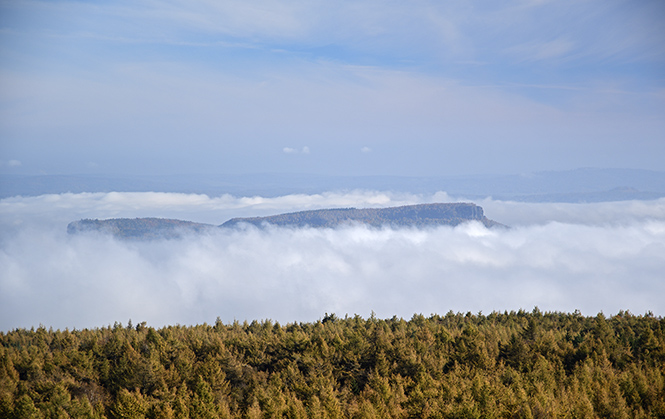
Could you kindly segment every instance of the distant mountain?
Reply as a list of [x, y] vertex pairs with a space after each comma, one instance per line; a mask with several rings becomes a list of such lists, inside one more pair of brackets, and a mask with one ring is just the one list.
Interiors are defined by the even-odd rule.
[[508, 200], [521, 202], [550, 203], [558, 202], [571, 203], [590, 203], [635, 200], [651, 200], [658, 199], [665, 196], [665, 193], [649, 192], [645, 192], [629, 187], [618, 187], [610, 190], [586, 192], [552, 193], [548, 194], [532, 194], [522, 195], [502, 196], [500, 195], [493, 197], [498, 200]]
[[665, 172], [645, 170], [585, 168], [567, 171], [552, 171], [511, 175], [422, 176], [418, 177], [398, 176], [334, 176], [303, 174], [192, 175], [136, 176], [98, 175], [20, 175], [0, 174], [0, 198], [15, 196], [32, 196], [46, 194], [93, 192], [165, 192], [196, 193], [218, 196], [225, 194], [240, 196], [258, 196], [272, 197], [298, 193], [311, 194], [329, 191], [346, 191], [355, 189], [388, 191], [427, 194], [444, 191], [453, 196], [475, 199], [491, 196], [496, 199], [535, 202], [594, 202], [635, 199], [653, 199], [665, 197]]
[[218, 228], [233, 228], [245, 224], [261, 228], [265, 226], [332, 228], [345, 225], [362, 224], [374, 227], [388, 226], [395, 227], [424, 227], [445, 225], [454, 226], [471, 221], [477, 221], [488, 227], [504, 226], [485, 217], [482, 207], [469, 203], [434, 203], [385, 208], [375, 208], [357, 209], [353, 208], [312, 210], [264, 217], [234, 218], [218, 226], [178, 220], [154, 218], [116, 219], [103, 220], [87, 219], [76, 221], [69, 224], [67, 230], [71, 234], [94, 231], [109, 234], [124, 239], [142, 239], [177, 238], [186, 233], [199, 233]]
[[243, 223], [258, 226], [268, 224], [277, 226], [314, 227], [328, 228], [348, 224], [363, 224], [375, 227], [379, 227], [385, 225], [395, 227], [419, 227], [443, 225], [457, 225], [461, 223], [476, 220], [491, 228], [500, 224], [486, 218], [481, 207], [471, 203], [434, 203], [385, 208], [375, 208], [357, 209], [353, 208], [312, 210], [264, 217], [234, 218], [221, 225], [221, 227], [232, 227]]
[[172, 219], [150, 218], [138, 218], [132, 219], [120, 218], [116, 219], [99, 220], [95, 219], [85, 219], [73, 222], [68, 225], [67, 230], [68, 234], [73, 234], [92, 231], [110, 234], [119, 238], [128, 239], [143, 239], [176, 238], [181, 237], [183, 233], [194, 232], [199, 233], [216, 227], [212, 225]]

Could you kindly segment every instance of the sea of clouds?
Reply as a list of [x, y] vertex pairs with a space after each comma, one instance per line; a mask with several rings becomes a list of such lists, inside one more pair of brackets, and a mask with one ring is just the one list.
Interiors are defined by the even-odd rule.
[[270, 319], [282, 322], [315, 321], [327, 313], [387, 317], [411, 317], [414, 313], [483, 312], [539, 308], [544, 311], [581, 311], [584, 315], [614, 314], [620, 310], [665, 315], [665, 200], [580, 204], [504, 202], [489, 198], [475, 202], [483, 207], [488, 217], [511, 227], [506, 229], [488, 229], [477, 223], [425, 229], [377, 229], [360, 226], [331, 229], [252, 228], [227, 229], [175, 239], [150, 241], [123, 241], [101, 234], [67, 235], [67, 223], [83, 218], [160, 217], [219, 224], [233, 217], [266, 215], [310, 209], [340, 207], [384, 207], [419, 203], [467, 201], [444, 194], [420, 195], [367, 191], [353, 191], [265, 198], [166, 193], [89, 193], [14, 197], [0, 200], [0, 330], [42, 325], [62, 329], [106, 326], [115, 322], [144, 321], [153, 326], [239, 320]]

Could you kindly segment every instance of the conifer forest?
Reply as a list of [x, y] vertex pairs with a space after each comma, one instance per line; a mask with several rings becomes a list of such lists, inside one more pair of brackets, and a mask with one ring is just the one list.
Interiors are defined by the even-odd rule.
[[151, 327], [141, 323], [80, 330], [19, 329], [0, 333], [0, 418], [425, 418], [665, 418], [665, 319], [650, 314], [636, 315], [624, 311], [612, 316], [541, 312], [538, 308], [531, 311], [430, 315], [415, 315], [410, 319], [327, 315], [317, 322], [280, 324], [269, 320], [227, 324], [218, 319], [214, 325]]

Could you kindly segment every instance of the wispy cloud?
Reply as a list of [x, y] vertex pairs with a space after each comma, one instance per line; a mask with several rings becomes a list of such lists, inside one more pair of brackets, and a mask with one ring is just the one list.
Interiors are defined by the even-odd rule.
[[22, 162], [18, 160], [14, 159], [6, 161], [0, 161], [0, 167], [5, 166], [10, 168], [14, 168], [19, 167], [22, 165]]
[[538, 42], [531, 42], [511, 47], [506, 50], [507, 53], [515, 55], [519, 59], [527, 61], [532, 61], [551, 60], [555, 59], [560, 60], [569, 55], [574, 49], [574, 44], [572, 41], [564, 39], [555, 39], [557, 40]]
[[[6, 16], [0, 55], [0, 129], [6, 137], [5, 155], [21, 156], [34, 170], [59, 173], [108, 168], [138, 172], [199, 171], [305, 171], [314, 167], [323, 172], [341, 171], [337, 158], [366, 143], [387, 145], [373, 167], [350, 161], [343, 170], [388, 173], [396, 169], [408, 175], [501, 172], [520, 164], [518, 171], [584, 166], [661, 167], [656, 157], [662, 154], [663, 108], [661, 75], [665, 66], [665, 43], [660, 19], [665, 13], [659, 1], [630, 6], [622, 1], [546, 2], [503, 0], [489, 4], [460, 1], [406, 3], [397, 1], [287, 2], [192, 1], [130, 2], [124, 0], [100, 3], [31, 1], [0, 3], [0, 14]], [[275, 156], [286, 147], [304, 153], [301, 143], [313, 150], [309, 165], [295, 166]], [[443, 163], [433, 157], [447, 154], [457, 156]], [[476, 150], [485, 150], [491, 158], [477, 159]], [[566, 140], [581, 146], [570, 153]], [[84, 167], [89, 160], [99, 163], [98, 169]]]
[[302, 149], [298, 149], [290, 147], [285, 147], [283, 148], [283, 152], [287, 154], [310, 154], [310, 149], [308, 146], [304, 146]]
[[[33, 2], [27, 5], [5, 5], [5, 9], [22, 18], [23, 27], [13, 24], [11, 28], [41, 30], [46, 33], [97, 37], [101, 40], [126, 42], [133, 39], [157, 43], [173, 44], [181, 42], [199, 45], [213, 45], [218, 42], [248, 46], [276, 48], [301, 54], [306, 50], [333, 45], [337, 46], [337, 52], [331, 58], [350, 63], [360, 52], [381, 57], [384, 63], [406, 58], [422, 60], [427, 55], [450, 64], [450, 58], [485, 61], [489, 45], [499, 51], [521, 44], [541, 59], [559, 56], [570, 49], [574, 41], [582, 55], [597, 53], [609, 59], [637, 54], [640, 59], [654, 59], [654, 53], [663, 59], [662, 37], [656, 24], [664, 12], [662, 5], [652, 2], [630, 7], [620, 2], [604, 2], [597, 0], [581, 3], [502, 1], [493, 3], [492, 7], [460, 1], [445, 2], [427, 1], [415, 5], [394, 1], [383, 2], [379, 5], [370, 0], [351, 2], [343, 1], [334, 5], [324, 2], [287, 2], [283, 1], [248, 3], [240, 1], [211, 2], [207, 1], [173, 1], [165, 3], [139, 2], [113, 2], [102, 4]], [[54, 17], [38, 27], [36, 17], [47, 13]], [[644, 54], [651, 50], [651, 57]]]

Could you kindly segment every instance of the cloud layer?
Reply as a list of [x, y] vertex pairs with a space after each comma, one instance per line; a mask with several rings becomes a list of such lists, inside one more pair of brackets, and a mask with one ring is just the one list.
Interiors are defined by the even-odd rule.
[[[223, 321], [270, 318], [282, 322], [315, 320], [327, 313], [368, 315], [372, 310], [382, 317], [453, 311], [471, 312], [540, 307], [544, 310], [614, 313], [623, 308], [640, 314], [648, 310], [664, 315], [665, 229], [665, 200], [646, 202], [593, 204], [561, 208], [558, 204], [520, 204], [485, 201], [487, 216], [506, 223], [497, 213], [530, 214], [526, 222], [505, 230], [488, 230], [477, 224], [422, 230], [369, 229], [362, 227], [321, 230], [312, 229], [224, 230], [207, 235], [152, 242], [123, 242], [97, 235], [67, 236], [63, 222], [46, 223], [50, 207], [63, 212], [54, 219], [70, 215], [93, 217], [111, 212], [124, 216], [142, 211], [167, 212], [209, 217], [212, 209], [242, 215], [289, 210], [320, 206], [383, 206], [408, 203], [410, 198], [375, 192], [358, 192], [354, 194], [302, 195], [265, 199], [172, 194], [141, 194], [79, 194], [7, 199], [0, 201], [4, 237], [0, 242], [0, 330], [43, 324], [59, 328], [100, 326], [130, 319], [155, 325], [212, 322], [219, 316]], [[18, 225], [14, 217], [19, 211], [25, 216]]]

